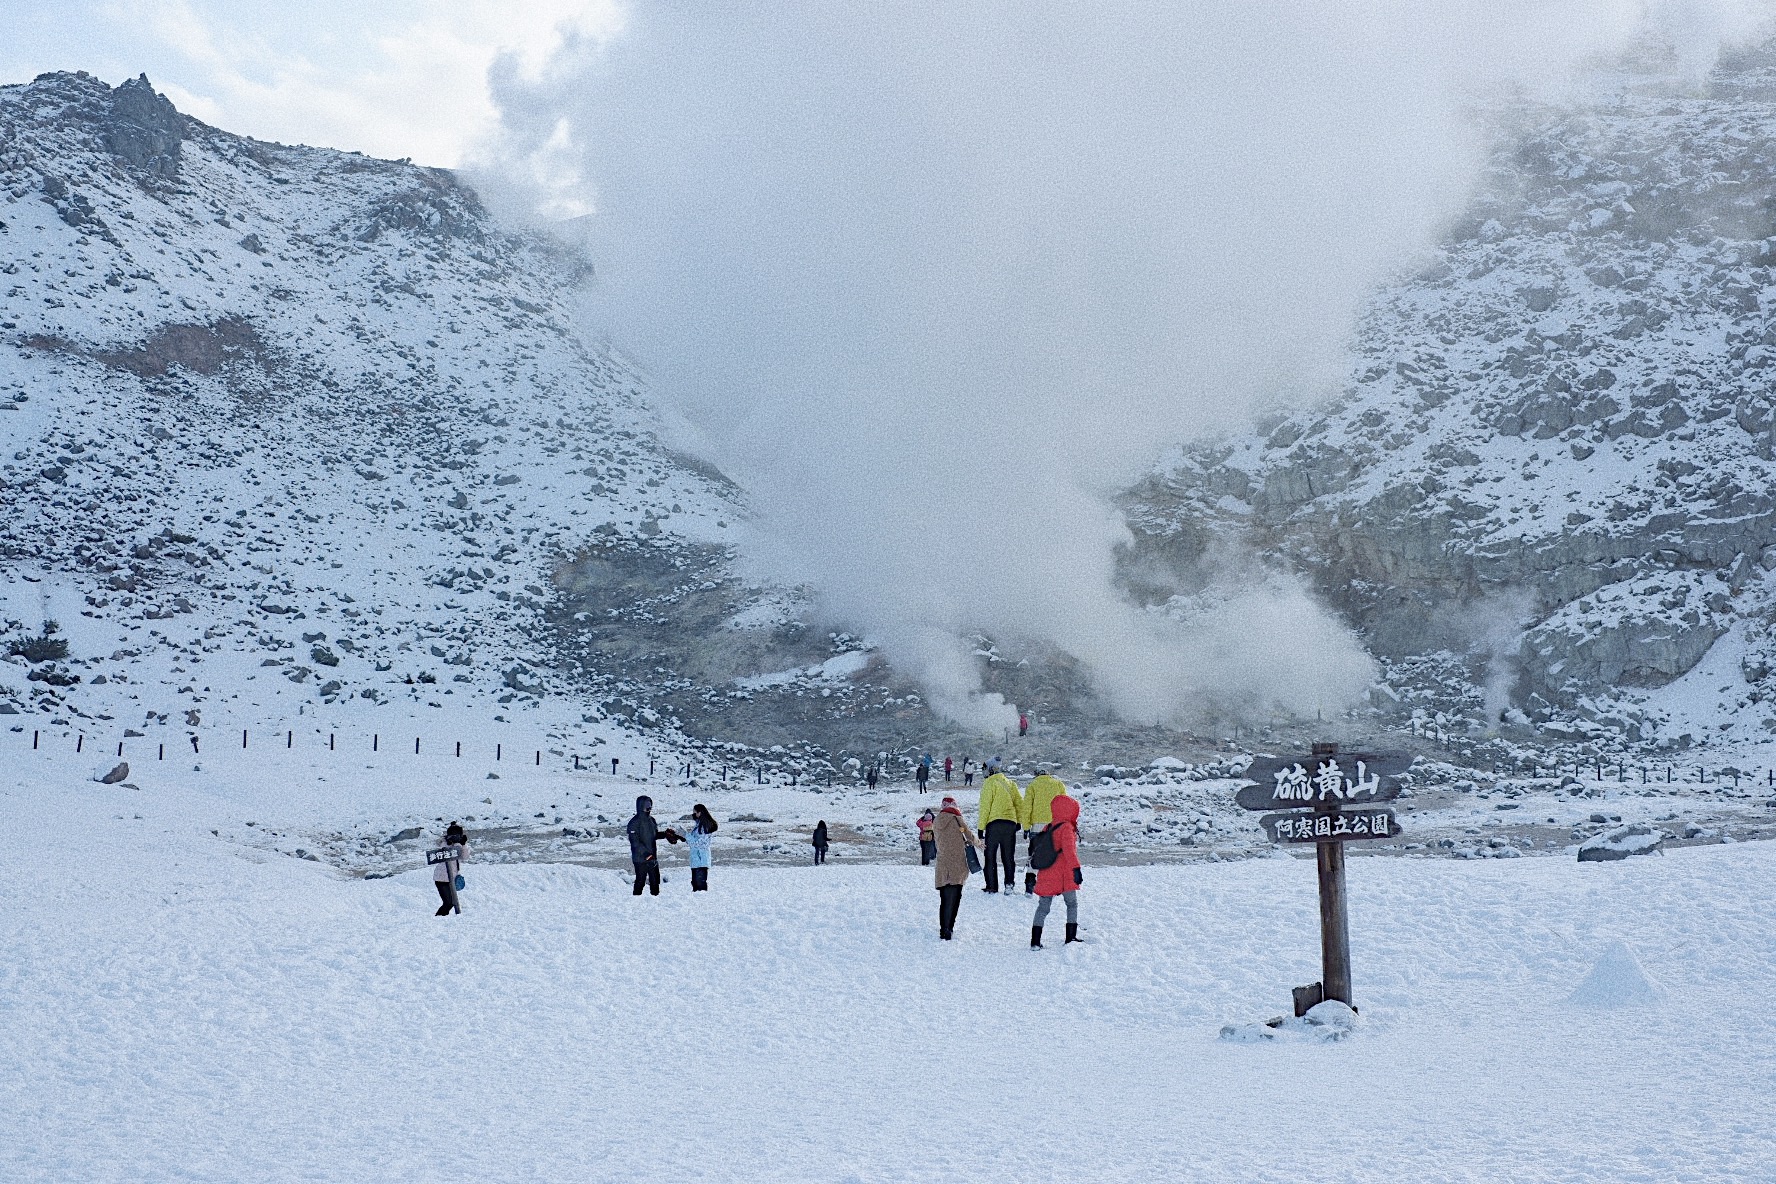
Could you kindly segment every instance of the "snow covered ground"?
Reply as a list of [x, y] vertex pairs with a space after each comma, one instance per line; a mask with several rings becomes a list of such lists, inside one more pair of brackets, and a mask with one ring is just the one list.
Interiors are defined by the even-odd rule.
[[[1029, 902], [968, 893], [955, 944], [937, 942], [932, 881], [917, 865], [733, 866], [718, 835], [711, 893], [693, 898], [677, 851], [661, 898], [635, 900], [618, 871], [559, 863], [470, 864], [462, 917], [440, 920], [423, 870], [375, 880], [229, 838], [244, 811], [315, 813], [319, 799], [274, 777], [170, 775], [136, 789], [95, 784], [69, 761], [19, 761], [1, 792], [8, 905], [0, 923], [0, 1180], [922, 1180], [926, 1179], [1712, 1181], [1772, 1179], [1776, 1029], [1766, 1005], [1776, 973], [1776, 845], [1720, 844], [1606, 865], [1556, 858], [1488, 861], [1357, 857], [1350, 867], [1359, 1027], [1348, 1039], [1233, 1043], [1219, 1031], [1283, 1012], [1290, 987], [1319, 977], [1312, 862], [1287, 856], [1178, 866], [1097, 866], [1088, 843], [1083, 946], [1028, 951]], [[1661, 994], [1649, 1004], [1604, 984], [1602, 1006], [1566, 1002], [1615, 942], [1624, 942]], [[371, 812], [422, 786], [390, 772], [359, 808]], [[549, 782], [483, 782], [519, 800]]]

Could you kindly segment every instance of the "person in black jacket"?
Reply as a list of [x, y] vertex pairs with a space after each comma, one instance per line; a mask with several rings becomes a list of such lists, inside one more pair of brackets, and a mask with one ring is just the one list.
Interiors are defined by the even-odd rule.
[[652, 799], [643, 794], [636, 799], [636, 812], [626, 825], [635, 872], [633, 895], [641, 896], [645, 882], [652, 895], [659, 895], [660, 873], [657, 852], [657, 840], [662, 837], [675, 844], [683, 838], [672, 828], [660, 829], [651, 815]]
[[816, 866], [825, 862], [829, 843], [827, 826], [824, 820], [819, 820], [814, 830], [811, 841], [814, 848], [814, 862]]

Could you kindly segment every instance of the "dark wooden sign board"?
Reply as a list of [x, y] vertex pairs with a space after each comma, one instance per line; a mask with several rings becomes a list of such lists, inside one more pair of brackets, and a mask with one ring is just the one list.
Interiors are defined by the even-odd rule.
[[1254, 761], [1242, 776], [1253, 783], [1236, 793], [1237, 805], [1249, 810], [1287, 811], [1265, 815], [1259, 820], [1272, 842], [1315, 843], [1318, 874], [1323, 981], [1293, 991], [1296, 1016], [1325, 999], [1336, 999], [1353, 1007], [1344, 860], [1345, 841], [1395, 837], [1401, 831], [1392, 810], [1373, 806], [1400, 796], [1398, 776], [1410, 767], [1412, 757], [1337, 752], [1337, 744], [1315, 743], [1308, 758], [1268, 758]]
[[1267, 758], [1254, 761], [1241, 776], [1257, 783], [1243, 788], [1235, 795], [1238, 806], [1253, 811], [1303, 808], [1331, 804], [1362, 804], [1392, 800], [1400, 795], [1400, 786], [1395, 778], [1410, 766], [1412, 757], [1323, 754], [1307, 758]]
[[1385, 808], [1347, 808], [1338, 810], [1308, 810], [1264, 815], [1258, 821], [1272, 842], [1293, 843], [1330, 842], [1335, 843], [1393, 837], [1401, 833], [1397, 819], [1392, 810]]
[[459, 846], [452, 845], [433, 850], [427, 853], [427, 865], [432, 865], [457, 861], [461, 859], [461, 850]]

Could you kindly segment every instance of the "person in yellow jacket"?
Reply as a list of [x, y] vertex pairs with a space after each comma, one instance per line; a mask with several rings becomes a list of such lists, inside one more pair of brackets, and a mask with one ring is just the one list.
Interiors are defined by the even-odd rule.
[[1012, 894], [1015, 875], [1015, 845], [1018, 832], [1023, 826], [1023, 801], [1016, 783], [1003, 772], [999, 758], [995, 757], [987, 762], [988, 775], [982, 784], [977, 819], [977, 831], [985, 843], [984, 861], [985, 881], [984, 892], [998, 893], [998, 863], [1002, 861], [1005, 878], [1004, 892]]
[[[1039, 829], [1052, 824], [1052, 801], [1059, 796], [1065, 796], [1067, 792], [1064, 783], [1049, 773], [1045, 767], [1038, 767], [1036, 776], [1024, 790], [1022, 820], [1026, 840]], [[1036, 874], [1034, 870], [1027, 870], [1025, 876], [1025, 895], [1034, 895], [1036, 883]]]

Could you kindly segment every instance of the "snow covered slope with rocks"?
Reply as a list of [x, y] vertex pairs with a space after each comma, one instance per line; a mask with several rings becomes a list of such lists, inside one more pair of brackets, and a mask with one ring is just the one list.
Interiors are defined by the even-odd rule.
[[[664, 581], [692, 566], [720, 593], [714, 624], [753, 603], [724, 570], [738, 505], [721, 475], [669, 451], [630, 366], [575, 336], [570, 315], [590, 265], [546, 238], [501, 230], [450, 173], [332, 151], [262, 143], [224, 133], [179, 114], [141, 78], [114, 88], [83, 74], [57, 74], [0, 90], [0, 609], [14, 657], [0, 664], [0, 712], [26, 712], [75, 726], [83, 716], [137, 726], [228, 713], [244, 721], [285, 720], [323, 708], [360, 719], [371, 704], [487, 715], [537, 707], [600, 583], [585, 574], [601, 561], [610, 579], [645, 566]], [[637, 711], [622, 699], [625, 654], [606, 636], [549, 709], [548, 727]], [[634, 614], [638, 598], [627, 588], [600, 617]]]
[[1776, 308], [1769, 295], [1776, 258], [1776, 51], [1767, 48], [1724, 62], [1704, 92], [1684, 91], [1648, 72], [1616, 75], [1585, 108], [1515, 108], [1494, 112], [1499, 140], [1483, 193], [1427, 266], [1376, 295], [1360, 327], [1355, 377], [1333, 405], [1271, 421], [1259, 434], [1178, 455], [1129, 499], [1148, 568], [1195, 590], [1214, 541], [1233, 536], [1308, 576], [1389, 664], [1388, 713], [1468, 729], [1622, 745], [1637, 741], [1757, 743], [1776, 729], [1770, 696], [1776, 642]]

